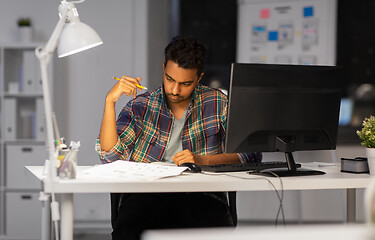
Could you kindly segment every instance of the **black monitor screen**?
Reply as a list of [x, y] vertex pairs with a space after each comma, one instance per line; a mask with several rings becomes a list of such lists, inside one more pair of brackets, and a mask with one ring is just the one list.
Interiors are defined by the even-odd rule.
[[229, 97], [228, 117], [226, 141], [226, 152], [283, 152], [288, 153], [305, 150], [324, 150], [336, 148], [341, 92], [342, 68], [330, 66], [277, 65], [269, 64], [246, 64], [232, 63]]

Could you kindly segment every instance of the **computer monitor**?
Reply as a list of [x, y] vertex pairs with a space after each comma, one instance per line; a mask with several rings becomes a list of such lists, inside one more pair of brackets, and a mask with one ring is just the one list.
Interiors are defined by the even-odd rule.
[[271, 64], [251, 64], [233, 63], [231, 67], [231, 77], [230, 81], [228, 113], [225, 148], [227, 153], [240, 152], [285, 152], [288, 169], [284, 171], [278, 171], [278, 175], [298, 175], [325, 174], [322, 172], [296, 170], [296, 165], [291, 152], [309, 150], [327, 150], [336, 148], [341, 94], [342, 68], [330, 66], [277, 65]]

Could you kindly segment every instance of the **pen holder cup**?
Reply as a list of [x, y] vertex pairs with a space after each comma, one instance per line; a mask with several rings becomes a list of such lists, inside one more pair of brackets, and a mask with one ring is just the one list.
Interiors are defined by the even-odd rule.
[[77, 162], [77, 154], [78, 150], [66, 149], [61, 149], [60, 151], [59, 149], [59, 154], [58, 158], [60, 162], [60, 165], [57, 170], [57, 174], [60, 178], [67, 179], [72, 179], [76, 178]]

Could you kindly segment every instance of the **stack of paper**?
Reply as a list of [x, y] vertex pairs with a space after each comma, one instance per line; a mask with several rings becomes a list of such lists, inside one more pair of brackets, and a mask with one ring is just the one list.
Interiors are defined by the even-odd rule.
[[169, 166], [157, 164], [143, 163], [134, 162], [128, 161], [119, 160], [114, 162], [102, 165], [98, 165], [83, 171], [86, 174], [97, 176], [106, 177], [117, 177], [137, 180], [141, 179], [146, 180], [153, 180], [166, 177], [176, 176], [181, 174], [188, 167]]

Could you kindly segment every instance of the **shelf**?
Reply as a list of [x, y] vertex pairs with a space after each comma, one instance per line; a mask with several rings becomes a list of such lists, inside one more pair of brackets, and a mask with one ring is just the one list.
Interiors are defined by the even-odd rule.
[[3, 93], [3, 97], [6, 98], [43, 98], [43, 94], [41, 93]]
[[44, 145], [45, 143], [45, 141], [42, 141], [34, 139], [17, 139], [13, 140], [3, 140], [2, 142], [3, 144], [12, 145]]
[[[40, 68], [40, 63], [35, 54], [35, 49], [39, 46], [44, 46], [46, 42], [0, 42], [0, 109], [1, 113], [0, 118], [0, 129], [1, 133], [0, 140], [0, 239], [4, 236], [8, 239], [40, 239], [40, 233], [35, 234], [36, 237], [32, 237], [32, 232], [22, 231], [25, 236], [18, 235], [18, 229], [11, 228], [17, 225], [12, 223], [32, 222], [39, 210], [35, 213], [29, 212], [34, 210], [40, 205], [38, 198], [38, 193], [40, 190], [40, 184], [33, 184], [24, 173], [24, 165], [42, 165], [48, 157], [48, 153], [45, 140], [45, 125], [44, 102]], [[48, 67], [48, 73], [49, 83], [52, 90], [52, 63]], [[27, 216], [20, 217], [12, 212], [28, 212]], [[40, 222], [35, 222], [37, 226], [32, 226], [32, 229], [40, 229]], [[22, 205], [24, 209], [18, 207]]]
[[39, 187], [29, 189], [25, 188], [26, 189], [18, 188], [7, 188], [5, 187], [3, 191], [3, 192], [10, 193], [16, 193], [20, 192], [25, 193], [36, 193], [40, 192], [41, 188], [40, 187], [38, 188]]
[[45, 44], [45, 42], [2, 42], [0, 43], [0, 47], [1, 47], [5, 49], [30, 49], [35, 48], [39, 46], [44, 46]]

